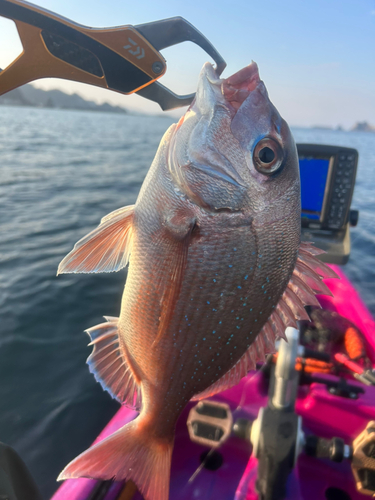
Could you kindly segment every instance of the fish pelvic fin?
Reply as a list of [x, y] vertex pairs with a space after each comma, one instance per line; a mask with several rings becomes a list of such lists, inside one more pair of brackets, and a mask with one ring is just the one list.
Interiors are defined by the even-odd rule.
[[95, 326], [85, 331], [90, 335], [91, 341], [89, 345], [93, 345], [93, 350], [87, 361], [90, 371], [101, 385], [103, 389], [109, 392], [113, 398], [133, 409], [140, 410], [142, 402], [141, 388], [119, 344], [118, 325], [118, 318], [110, 317], [106, 317], [107, 322]]
[[340, 278], [333, 270], [315, 256], [326, 252], [314, 247], [309, 243], [301, 242], [296, 264], [289, 282], [274, 311], [270, 316], [258, 335], [245, 353], [226, 374], [206, 389], [191, 399], [198, 400], [210, 397], [235, 385], [251, 370], [256, 368], [256, 362], [264, 362], [266, 355], [275, 351], [275, 338], [282, 338], [286, 340], [285, 329], [290, 326], [297, 328], [296, 320], [311, 320], [304, 307], [309, 304], [321, 307], [315, 295], [320, 294], [332, 295], [328, 287], [322, 280], [326, 278]]
[[85, 451], [66, 466], [59, 476], [57, 480], [82, 477], [106, 480], [112, 479], [118, 481], [125, 479], [133, 481], [143, 496], [145, 500], [168, 500], [169, 494], [169, 489], [171, 458], [173, 447], [173, 434], [169, 437], [155, 437], [152, 422], [147, 422], [142, 415], [123, 427], [107, 438]]
[[86, 273], [109, 272], [118, 271], [127, 265], [130, 256], [132, 244], [132, 226], [134, 209], [134, 205], [121, 208], [105, 216], [98, 227], [76, 243], [72, 251], [63, 259], [59, 265], [57, 274], [70, 273]]

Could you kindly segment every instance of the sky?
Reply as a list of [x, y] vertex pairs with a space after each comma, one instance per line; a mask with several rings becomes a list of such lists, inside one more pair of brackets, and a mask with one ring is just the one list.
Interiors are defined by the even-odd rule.
[[[258, 63], [260, 74], [268, 89], [270, 97], [282, 116], [293, 126], [342, 126], [349, 129], [358, 121], [367, 121], [375, 126], [375, 0], [238, 0], [234, 2], [226, 0], [136, 0], [38, 0], [38, 5], [81, 24], [94, 27], [109, 27], [129, 24], [134, 25], [175, 16], [182, 16], [197, 27], [215, 46], [227, 62], [227, 67], [222, 76], [226, 78], [254, 60]], [[161, 51], [167, 61], [167, 73], [159, 80], [177, 93], [189, 93], [195, 90], [200, 68], [209, 57], [191, 42]], [[135, 95], [127, 96], [86, 85], [53, 79], [35, 81], [35, 86], [45, 89], [57, 88], [69, 93], [75, 92], [87, 99], [119, 105], [132, 110], [150, 113], [161, 113], [159, 106]], [[5, 67], [23, 50], [13, 22], [0, 17], [0, 67]], [[175, 116], [180, 116], [183, 110], [171, 112]]]

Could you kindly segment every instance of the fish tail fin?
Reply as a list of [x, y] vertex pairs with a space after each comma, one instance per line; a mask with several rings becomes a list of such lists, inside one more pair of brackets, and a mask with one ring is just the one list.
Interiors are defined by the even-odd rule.
[[132, 480], [146, 500], [168, 500], [169, 494], [170, 469], [173, 446], [173, 436], [167, 437], [155, 437], [150, 426], [145, 423], [145, 419], [141, 415], [140, 417], [121, 428], [110, 436], [87, 450], [80, 455], [67, 465], [57, 479], [60, 480], [72, 478], [85, 477], [96, 479]]

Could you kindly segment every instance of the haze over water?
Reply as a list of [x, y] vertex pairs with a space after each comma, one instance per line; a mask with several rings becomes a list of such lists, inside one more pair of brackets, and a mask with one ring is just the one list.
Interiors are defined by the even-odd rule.
[[[59, 262], [72, 248], [75, 242], [95, 227], [103, 216], [120, 207], [134, 203], [162, 135], [173, 120], [167, 117], [151, 117], [6, 107], [2, 106], [0, 112], [0, 440], [14, 446], [28, 465], [46, 499], [53, 493], [57, 486], [55, 478], [68, 461], [87, 448], [119, 406], [95, 381], [84, 362], [92, 349], [87, 347], [89, 339], [83, 330], [102, 321], [102, 315], [118, 316], [126, 272], [94, 275], [55, 275]], [[352, 230], [352, 254], [345, 271], [357, 288], [371, 311], [375, 316], [375, 199], [373, 195], [375, 184], [375, 134], [341, 132], [325, 130], [294, 129], [296, 142], [312, 142], [348, 146], [358, 149], [360, 158], [356, 185], [352, 207], [360, 210], [359, 225]]]

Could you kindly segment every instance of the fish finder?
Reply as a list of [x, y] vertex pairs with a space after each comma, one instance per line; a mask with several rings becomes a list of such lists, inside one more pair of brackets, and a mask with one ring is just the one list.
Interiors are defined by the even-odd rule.
[[355, 149], [338, 146], [334, 146], [311, 144], [297, 144], [301, 182], [301, 212], [302, 240], [309, 241], [314, 241], [315, 245], [321, 248], [327, 252], [322, 259], [326, 262], [338, 264], [345, 264], [349, 258], [350, 250], [350, 240], [349, 229], [350, 223], [355, 226], [358, 213], [350, 210], [355, 182], [358, 160], [358, 153]]

